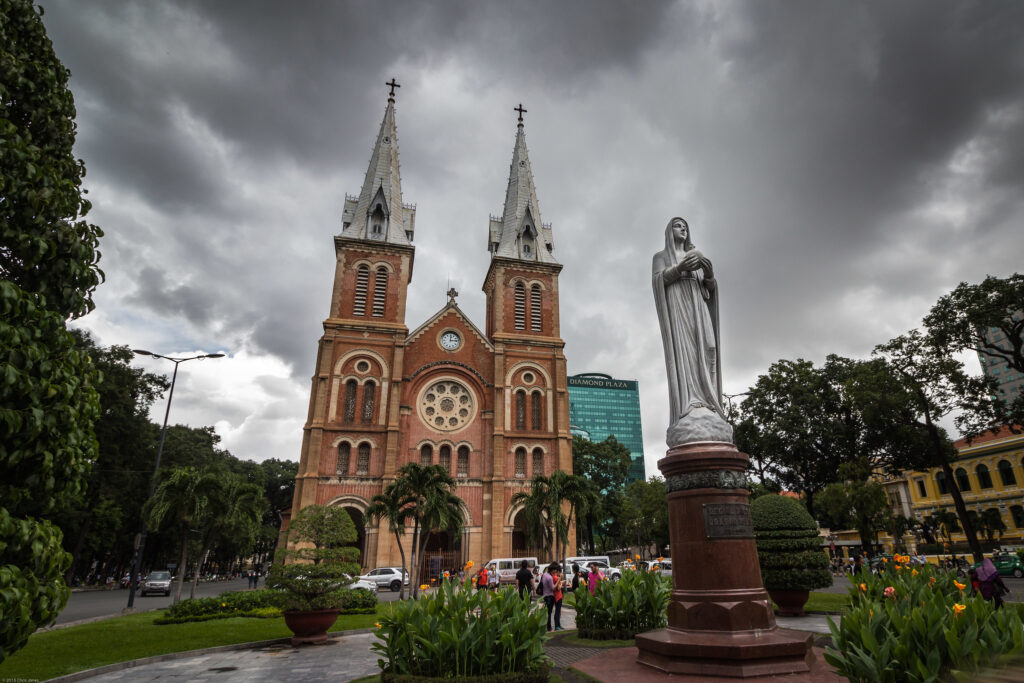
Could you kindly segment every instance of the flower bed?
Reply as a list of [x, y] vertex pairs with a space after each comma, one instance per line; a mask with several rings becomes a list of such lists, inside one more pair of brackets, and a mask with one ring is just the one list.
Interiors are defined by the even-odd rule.
[[577, 615], [576, 622], [580, 637], [597, 640], [620, 639], [630, 639], [639, 633], [664, 627], [667, 623], [667, 610], [671, 589], [670, 580], [656, 572], [627, 571], [622, 573], [620, 580], [616, 582], [606, 580], [599, 582], [593, 596], [586, 590], [582, 588], [575, 593]]
[[890, 682], [947, 680], [959, 674], [997, 665], [1002, 655], [1024, 652], [1024, 624], [1016, 609], [995, 610], [993, 604], [970, 594], [970, 587], [949, 573], [938, 571], [929, 566], [918, 568], [907, 566], [909, 558], [897, 556], [896, 561], [884, 565], [885, 571], [877, 575], [851, 576], [851, 607], [838, 626], [829, 618], [833, 647], [825, 652], [825, 659], [850, 681], [877, 681]]
[[[233, 617], [269, 618], [281, 616], [281, 609], [277, 606], [280, 601], [279, 592], [272, 589], [265, 589], [256, 591], [244, 591], [228, 592], [216, 597], [183, 600], [173, 605], [154, 620], [154, 624], [161, 625], [175, 624]], [[337, 602], [341, 609], [341, 614], [374, 614], [377, 602], [376, 595], [364, 590], [344, 590], [338, 591]]]

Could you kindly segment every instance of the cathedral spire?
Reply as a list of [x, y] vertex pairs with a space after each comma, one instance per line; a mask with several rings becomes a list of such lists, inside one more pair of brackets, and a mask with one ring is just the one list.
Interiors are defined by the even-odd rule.
[[489, 251], [495, 256], [545, 263], [557, 263], [553, 255], [553, 242], [550, 225], [542, 224], [526, 143], [523, 116], [527, 111], [521, 104], [513, 110], [519, 113], [515, 145], [511, 164], [503, 214], [501, 218], [491, 217], [489, 239]]
[[412, 243], [414, 229], [415, 207], [404, 205], [402, 200], [397, 133], [395, 119], [395, 88], [401, 87], [393, 78], [387, 84], [390, 90], [384, 115], [359, 197], [346, 196], [343, 218], [342, 236], [347, 237], [407, 245]]

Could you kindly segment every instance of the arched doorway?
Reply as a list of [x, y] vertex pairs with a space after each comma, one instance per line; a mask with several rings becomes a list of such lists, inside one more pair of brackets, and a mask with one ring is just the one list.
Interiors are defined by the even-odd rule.
[[531, 544], [531, 536], [528, 525], [527, 516], [524, 510], [521, 510], [514, 515], [511, 548], [511, 553], [513, 557], [536, 557], [541, 558], [547, 555], [540, 544]]
[[363, 513], [360, 509], [349, 506], [344, 506], [345, 511], [349, 513], [357, 533], [357, 537], [355, 542], [348, 544], [349, 546], [357, 548], [360, 554], [358, 561], [362, 567], [366, 567], [366, 536], [365, 519]]
[[429, 585], [432, 579], [438, 579], [447, 570], [453, 570], [458, 571], [462, 563], [461, 540], [461, 534], [455, 534], [453, 530], [431, 532], [427, 538], [424, 552], [421, 558], [419, 575], [421, 582]]

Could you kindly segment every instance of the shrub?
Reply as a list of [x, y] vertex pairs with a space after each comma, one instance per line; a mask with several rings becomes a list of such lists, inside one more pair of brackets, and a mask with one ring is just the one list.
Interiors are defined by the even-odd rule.
[[822, 549], [816, 523], [799, 501], [788, 497], [773, 494], [759, 497], [751, 503], [751, 512], [763, 582], [766, 590], [810, 590], [830, 586], [832, 579], [828, 566], [828, 560]]
[[1024, 652], [1024, 624], [1017, 609], [994, 610], [993, 603], [969, 595], [969, 586], [958, 582], [953, 574], [938, 571], [930, 566], [919, 568], [905, 566], [897, 559], [892, 569], [877, 575], [864, 574], [851, 578], [851, 607], [838, 626], [829, 618], [833, 647], [826, 651], [825, 658], [839, 673], [853, 681], [874, 681], [891, 682], [948, 680], [960, 674], [996, 665], [1002, 655]]
[[429, 677], [468, 681], [493, 680], [547, 681], [549, 663], [543, 652], [546, 612], [535, 603], [525, 600], [511, 587], [495, 592], [471, 590], [466, 586], [447, 581], [417, 600], [392, 603], [392, 608], [381, 620], [372, 649], [384, 657], [378, 661], [384, 682], [414, 680], [406, 677]]
[[[266, 589], [258, 591], [246, 591], [228, 592], [216, 597], [184, 600], [171, 606], [159, 617], [154, 620], [155, 624], [162, 625], [234, 617], [268, 618], [280, 616], [281, 612], [279, 605], [287, 599], [278, 590]], [[334, 598], [343, 614], [369, 614], [376, 610], [377, 596], [363, 589], [340, 589]]]
[[634, 638], [635, 634], [667, 626], [667, 611], [671, 590], [670, 580], [656, 572], [624, 571], [619, 582], [599, 581], [593, 596], [583, 588], [575, 592], [577, 628], [581, 637], [601, 640]]

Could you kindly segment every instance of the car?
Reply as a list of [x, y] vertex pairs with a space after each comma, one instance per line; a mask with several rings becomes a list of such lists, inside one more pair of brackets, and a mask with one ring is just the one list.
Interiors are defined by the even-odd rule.
[[522, 560], [526, 560], [529, 568], [532, 570], [537, 567], [539, 563], [537, 557], [516, 557], [512, 558], [497, 558], [489, 560], [484, 566], [491, 572], [496, 571], [500, 585], [511, 585], [516, 583], [516, 574], [521, 567]]
[[571, 585], [575, 575], [573, 569], [574, 564], [580, 566], [581, 570], [585, 569], [589, 572], [589, 566], [592, 562], [597, 565], [600, 571], [605, 577], [613, 581], [617, 581], [621, 578], [622, 572], [622, 567], [612, 567], [607, 556], [579, 556], [566, 558], [564, 563], [565, 569], [565, 579], [567, 584]]
[[374, 584], [375, 589], [386, 588], [396, 592], [400, 590], [403, 583], [407, 586], [409, 585], [409, 579], [408, 572], [404, 571], [402, 567], [378, 567], [363, 575], [357, 578]]
[[663, 576], [671, 578], [672, 576], [672, 562], [671, 558], [662, 558], [649, 562], [641, 562], [641, 570], [650, 572], [654, 571]]
[[171, 575], [169, 571], [151, 571], [143, 583], [140, 592], [143, 597], [153, 593], [161, 593], [165, 596], [170, 596]]
[[374, 593], [377, 591], [378, 585], [375, 583], [360, 577], [353, 578], [345, 574], [344, 582], [353, 581], [345, 587], [351, 590], [358, 589], [363, 589]]
[[[1016, 578], [1024, 577], [1024, 564], [1016, 553], [995, 553], [991, 558], [1000, 576], [1012, 576]], [[976, 569], [981, 567], [983, 563], [976, 563], [971, 566]]]

